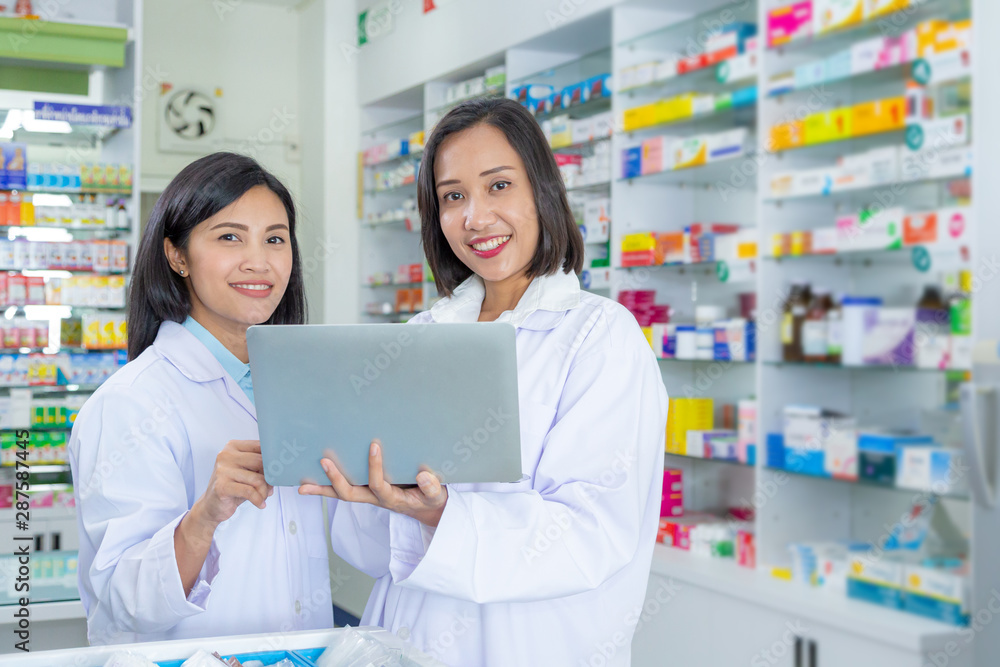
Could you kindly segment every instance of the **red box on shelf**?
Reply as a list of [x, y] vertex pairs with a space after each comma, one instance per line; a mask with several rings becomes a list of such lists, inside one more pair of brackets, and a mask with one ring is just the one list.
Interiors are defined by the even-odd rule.
[[689, 228], [692, 236], [698, 236], [704, 234], [729, 234], [739, 232], [741, 228], [739, 224], [715, 223], [693, 223]]
[[680, 60], [677, 64], [677, 72], [679, 76], [709, 66], [709, 56], [706, 54], [699, 54], [699, 55], [687, 57]]
[[740, 566], [751, 568], [755, 568], [756, 564], [756, 559], [755, 536], [753, 532], [742, 530], [737, 531], [736, 548], [736, 553], [737, 561]]
[[656, 251], [650, 250], [644, 250], [642, 251], [636, 251], [622, 252], [622, 267], [649, 266], [653, 265]]

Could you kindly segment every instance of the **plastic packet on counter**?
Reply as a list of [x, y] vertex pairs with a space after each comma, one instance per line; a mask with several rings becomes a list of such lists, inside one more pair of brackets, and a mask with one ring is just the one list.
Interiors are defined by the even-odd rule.
[[362, 628], [344, 628], [342, 633], [331, 643], [316, 661], [318, 667], [444, 667], [444, 664], [423, 654], [389, 631], [376, 627], [364, 627]]
[[182, 663], [182, 667], [229, 667], [229, 664], [220, 659], [217, 654], [212, 654], [202, 649], [200, 649], [192, 656]]
[[104, 663], [104, 667], [157, 667], [155, 663], [143, 656], [125, 651], [117, 651]]

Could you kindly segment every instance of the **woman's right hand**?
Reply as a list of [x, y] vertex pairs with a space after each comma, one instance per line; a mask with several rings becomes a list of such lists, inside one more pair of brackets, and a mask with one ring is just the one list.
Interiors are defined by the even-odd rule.
[[273, 494], [273, 487], [265, 482], [260, 446], [260, 442], [255, 440], [232, 440], [227, 443], [216, 459], [214, 468], [205, 492], [192, 509], [205, 521], [216, 526], [231, 518], [241, 504], [247, 500], [262, 510], [266, 505], [266, 499]]

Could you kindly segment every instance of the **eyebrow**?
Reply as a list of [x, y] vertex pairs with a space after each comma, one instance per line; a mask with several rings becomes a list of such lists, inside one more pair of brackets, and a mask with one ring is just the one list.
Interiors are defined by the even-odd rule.
[[[511, 166], [499, 166], [485, 171], [479, 174], [480, 177], [484, 177], [506, 170], [512, 170], [515, 168]], [[459, 184], [461, 182], [457, 178], [436, 183], [438, 188], [449, 185]]]
[[[211, 231], [225, 227], [229, 227], [244, 231], [249, 231], [249, 227], [240, 223], [230, 222], [224, 222], [218, 224], [211, 229]], [[281, 230], [288, 230], [289, 228], [287, 224], [280, 223], [278, 224], [271, 225], [264, 231]]]

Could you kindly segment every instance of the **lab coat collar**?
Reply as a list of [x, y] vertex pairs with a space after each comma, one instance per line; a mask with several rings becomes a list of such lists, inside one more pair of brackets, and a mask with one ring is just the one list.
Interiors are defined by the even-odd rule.
[[190, 331], [178, 322], [166, 321], [161, 324], [153, 344], [154, 348], [186, 377], [194, 382], [203, 383], [220, 379], [224, 381], [228, 394], [256, 419], [255, 409], [246, 394], [207, 347]]
[[[551, 330], [561, 322], [566, 312], [580, 304], [580, 289], [578, 277], [573, 273], [566, 274], [560, 270], [555, 274], [539, 276], [533, 280], [513, 311], [506, 311], [497, 318], [496, 322], [508, 322], [519, 328], [541, 331]], [[441, 300], [430, 309], [431, 317], [436, 322], [477, 322], [485, 295], [484, 281], [474, 274], [455, 289], [452, 296]]]

